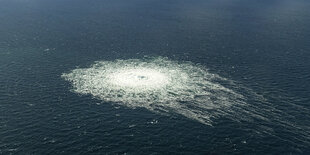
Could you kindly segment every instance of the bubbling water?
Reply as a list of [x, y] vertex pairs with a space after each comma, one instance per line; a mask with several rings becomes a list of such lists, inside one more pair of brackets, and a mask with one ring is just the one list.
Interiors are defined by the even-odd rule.
[[[241, 105], [245, 103], [243, 95], [236, 92], [229, 88], [231, 81], [209, 72], [205, 67], [188, 62], [181, 62], [173, 61], [162, 57], [157, 58], [135, 59], [108, 61], [98, 61], [88, 68], [80, 68], [72, 70], [70, 73], [65, 73], [61, 76], [72, 83], [74, 92], [81, 94], [90, 94], [99, 99], [132, 108], [145, 108], [153, 112], [164, 113], [166, 114], [175, 113], [211, 126], [212, 119], [225, 115], [231, 115], [230, 107], [234, 105]], [[227, 86], [224, 86], [219, 83], [226, 83]]]
[[111, 74], [107, 76], [110, 83], [119, 86], [130, 88], [151, 89], [157, 89], [162, 87], [168, 84], [170, 79], [169, 76], [156, 70], [147, 68], [125, 68]]
[[[269, 126], [276, 126], [275, 129], [284, 129], [294, 137], [286, 137], [288, 141], [295, 139], [297, 144], [298, 143], [310, 146], [309, 139], [310, 135], [308, 126], [297, 124], [286, 119], [287, 118], [295, 118], [284, 111], [278, 109], [272, 104], [268, 103], [264, 97], [243, 86], [232, 81], [210, 72], [203, 66], [189, 62], [182, 62], [169, 60], [168, 58], [159, 57], [157, 58], [133, 59], [109, 61], [98, 61], [88, 68], [80, 68], [72, 70], [71, 72], [62, 74], [63, 78], [72, 83], [73, 88], [72, 91], [81, 94], [89, 94], [96, 98], [106, 102], [112, 103], [132, 108], [144, 108], [152, 112], [169, 115], [175, 114], [180, 115], [207, 125], [213, 126], [219, 118], [227, 119], [244, 124], [252, 124], [253, 128], [249, 128], [245, 134], [251, 135], [256, 134], [268, 136], [278, 137]], [[297, 105], [286, 103], [293, 108]], [[308, 110], [306, 108], [299, 110]]]

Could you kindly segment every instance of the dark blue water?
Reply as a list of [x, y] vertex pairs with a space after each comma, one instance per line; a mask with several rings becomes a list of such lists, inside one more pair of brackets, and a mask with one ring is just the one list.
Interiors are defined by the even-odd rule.
[[[305, 0], [178, 0], [23, 0], [0, 0], [0, 154], [164, 154], [310, 154], [310, 2]], [[229, 79], [263, 96], [264, 101], [246, 101], [250, 104], [263, 108], [267, 104], [275, 110], [270, 112], [270, 121], [255, 120], [244, 122], [237, 122], [225, 117], [214, 120], [213, 127], [176, 115], [162, 115], [150, 112], [144, 109], [132, 109], [100, 101], [90, 96], [80, 95], [70, 91], [72, 85], [60, 77], [63, 73], [79, 67], [87, 67], [97, 60], [108, 60], [138, 58], [146, 56], [163, 56], [176, 61], [190, 61], [204, 65], [212, 72]], [[263, 132], [257, 129], [264, 127]]]

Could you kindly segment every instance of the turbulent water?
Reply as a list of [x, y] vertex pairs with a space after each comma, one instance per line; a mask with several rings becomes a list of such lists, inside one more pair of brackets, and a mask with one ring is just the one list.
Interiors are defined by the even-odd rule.
[[310, 1], [304, 0], [129, 0], [0, 0], [0, 154], [132, 154], [310, 154], [310, 45]]
[[[264, 125], [266, 123], [273, 123], [298, 133], [298, 139], [303, 143], [308, 143], [310, 134], [306, 126], [299, 126], [282, 118], [286, 116], [293, 117], [278, 109], [269, 103], [265, 101], [266, 99], [249, 89], [226, 78], [220, 77], [219, 75], [209, 72], [207, 68], [203, 66], [189, 62], [179, 61], [174, 61], [161, 57], [154, 58], [134, 59], [107, 61], [97, 61], [88, 68], [77, 68], [68, 73], [65, 73], [61, 76], [72, 83], [74, 92], [81, 94], [89, 94], [106, 102], [110, 102], [131, 108], [144, 108], [150, 111], [162, 114], [179, 114], [193, 120], [212, 126], [213, 121], [225, 117], [237, 122], [245, 121], [250, 122], [257, 120], [261, 121], [262, 125], [254, 129], [256, 132], [273, 135], [274, 131]], [[250, 99], [260, 103], [257, 105], [251, 104]]]
[[205, 67], [188, 62], [180, 62], [172, 61], [166, 58], [136, 59], [108, 61], [98, 61], [89, 68], [79, 68], [61, 76], [73, 84], [73, 91], [83, 94], [90, 94], [102, 100], [134, 108], [141, 107], [156, 112], [164, 112], [166, 113], [173, 112], [198, 121], [207, 124], [211, 125], [211, 118], [215, 118], [227, 114], [231, 106], [236, 106], [244, 103], [244, 97], [231, 89], [220, 84], [221, 80], [228, 84], [232, 82], [215, 74], [210, 73]]

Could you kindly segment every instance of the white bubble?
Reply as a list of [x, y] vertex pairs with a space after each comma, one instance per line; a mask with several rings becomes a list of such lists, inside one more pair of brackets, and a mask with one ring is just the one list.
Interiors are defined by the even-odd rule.
[[169, 77], [163, 73], [153, 69], [143, 68], [124, 68], [108, 75], [107, 76], [107, 80], [109, 80], [111, 85], [113, 85], [119, 87], [128, 88], [126, 89], [134, 88], [137, 90], [135, 91], [140, 90], [145, 91], [145, 89], [157, 89], [161, 88], [169, 83], [170, 81]]
[[188, 62], [182, 62], [172, 61], [166, 58], [160, 57], [158, 58], [135, 59], [108, 61], [97, 61], [91, 67], [75, 69], [69, 73], [65, 73], [61, 76], [72, 83], [73, 87], [73, 91], [82, 94], [90, 94], [101, 100], [114, 103], [132, 108], [145, 108], [151, 111], [164, 114], [175, 113], [200, 122], [206, 124], [211, 125], [211, 119], [216, 118], [223, 115], [230, 114], [230, 107], [234, 105], [239, 105], [244, 104], [243, 96], [220, 84], [220, 82], [228, 83], [230, 81], [215, 74], [210, 73], [206, 68], [199, 65]]
[[[252, 134], [263, 134], [269, 136], [277, 136], [271, 126], [275, 126], [275, 129], [285, 129], [295, 136], [298, 135], [297, 142], [309, 145], [309, 127], [302, 124], [298, 124], [286, 119], [294, 117], [283, 110], [277, 108], [277, 105], [270, 104], [263, 96], [259, 95], [248, 88], [242, 86], [230, 80], [209, 72], [207, 68], [203, 66], [189, 62], [172, 61], [167, 58], [159, 57], [157, 58], [133, 59], [109, 61], [98, 61], [88, 68], [81, 68], [75, 69], [68, 73], [64, 73], [62, 77], [71, 83], [73, 87], [72, 91], [81, 94], [89, 94], [98, 99], [115, 104], [117, 109], [121, 106], [125, 106], [131, 108], [144, 108], [150, 111], [165, 115], [176, 114], [180, 115], [207, 125], [213, 125], [218, 118], [222, 118], [232, 120], [241, 125], [251, 124], [251, 128], [246, 131]], [[152, 120], [149, 124], [157, 124], [158, 120]], [[288, 106], [295, 107], [297, 105], [287, 103]], [[114, 116], [120, 116], [120, 113]], [[289, 136], [288, 140], [293, 138]]]

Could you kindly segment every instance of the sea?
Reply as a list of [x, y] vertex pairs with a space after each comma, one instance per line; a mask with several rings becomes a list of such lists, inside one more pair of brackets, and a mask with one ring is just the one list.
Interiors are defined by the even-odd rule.
[[[60, 154], [122, 154], [127, 155], [148, 154], [310, 154], [310, 0], [305, 0], [0, 0], [0, 155], [21, 154], [53, 155]], [[243, 101], [248, 108], [234, 108], [235, 104], [220, 110], [230, 114], [210, 118], [212, 123], [206, 124], [182, 115], [168, 111], [164, 114], [152, 111], [142, 107], [134, 108], [123, 106], [128, 100], [118, 103], [114, 103], [90, 94], [76, 93], [72, 84], [61, 76], [79, 68], [88, 68], [98, 61], [113, 62], [117, 60], [143, 60], [147, 57], [164, 58], [177, 63], [189, 62], [207, 68], [208, 73], [217, 75], [234, 83], [233, 91], [245, 97]], [[219, 81], [224, 86], [228, 85]]]

